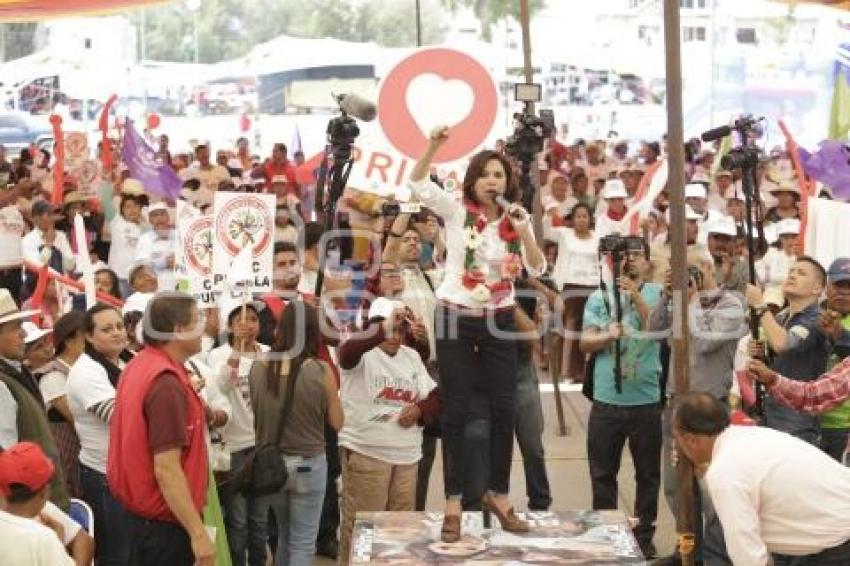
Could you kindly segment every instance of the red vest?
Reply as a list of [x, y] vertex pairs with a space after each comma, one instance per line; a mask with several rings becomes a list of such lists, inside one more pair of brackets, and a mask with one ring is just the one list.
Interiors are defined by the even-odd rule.
[[208, 477], [208, 458], [206, 449], [204, 408], [201, 400], [191, 387], [185, 370], [160, 349], [147, 346], [125, 368], [118, 386], [114, 411], [110, 426], [110, 438], [107, 462], [107, 479], [112, 494], [131, 512], [143, 518], [177, 522], [162, 494], [155, 477], [153, 459], [148, 440], [148, 429], [144, 411], [144, 400], [156, 378], [167, 372], [177, 374], [187, 399], [188, 417], [187, 428], [189, 444], [182, 452], [181, 463], [195, 507], [200, 514], [205, 503]]

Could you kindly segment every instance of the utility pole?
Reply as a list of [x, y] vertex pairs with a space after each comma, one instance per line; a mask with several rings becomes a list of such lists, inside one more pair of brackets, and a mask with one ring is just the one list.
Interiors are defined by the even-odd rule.
[[[672, 281], [673, 294], [672, 349], [671, 369], [675, 380], [675, 399], [689, 392], [689, 355], [686, 329], [688, 329], [687, 272], [684, 188], [685, 182], [685, 168], [682, 95], [680, 11], [679, 0], [664, 0], [664, 24], [666, 63], [666, 90], [669, 175], [667, 185], [669, 198]], [[681, 455], [677, 463], [677, 499], [678, 505], [676, 521], [679, 551], [682, 563], [687, 566], [694, 566], [694, 480], [692, 463]]]
[[415, 8], [416, 38], [416, 46], [421, 48], [422, 44], [421, 16], [421, 0], [415, 0]]

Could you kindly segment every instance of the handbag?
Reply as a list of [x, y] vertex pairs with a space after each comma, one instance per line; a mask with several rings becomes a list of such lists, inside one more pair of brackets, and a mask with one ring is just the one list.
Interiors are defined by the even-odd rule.
[[247, 496], [260, 496], [272, 494], [280, 490], [286, 485], [288, 478], [288, 471], [283, 458], [283, 453], [279, 446], [280, 439], [284, 425], [291, 410], [292, 400], [289, 395], [285, 402], [280, 422], [273, 442], [264, 444], [256, 447], [248, 454], [242, 467], [234, 473], [232, 481], [234, 490]]

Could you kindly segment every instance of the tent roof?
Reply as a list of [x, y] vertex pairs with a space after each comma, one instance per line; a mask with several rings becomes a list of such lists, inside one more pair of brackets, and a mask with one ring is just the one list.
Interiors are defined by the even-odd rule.
[[121, 11], [145, 5], [162, 3], [168, 0], [0, 0], [0, 22], [41, 20], [51, 18], [85, 15], [95, 15]]

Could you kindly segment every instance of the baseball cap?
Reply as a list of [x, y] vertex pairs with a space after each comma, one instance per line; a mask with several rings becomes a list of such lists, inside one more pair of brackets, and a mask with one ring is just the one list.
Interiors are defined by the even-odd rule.
[[628, 198], [628, 194], [624, 184], [620, 179], [610, 179], [606, 181], [603, 191], [603, 199]]
[[729, 236], [733, 238], [737, 236], [737, 227], [733, 218], [726, 216], [714, 220], [708, 228], [708, 234], [716, 234]]
[[840, 281], [850, 280], [850, 257], [839, 257], [834, 260], [829, 267], [828, 272], [828, 282], [832, 283]]
[[163, 201], [159, 201], [151, 204], [148, 210], [149, 215], [152, 213], [159, 211], [163, 211], [168, 212], [169, 208], [167, 204]]
[[8, 494], [12, 485], [22, 485], [34, 492], [41, 490], [51, 479], [54, 473], [54, 466], [38, 444], [24, 441], [14, 445], [0, 454], [0, 491]]
[[31, 344], [44, 336], [53, 332], [53, 330], [40, 328], [34, 323], [30, 321], [26, 321], [22, 323], [22, 328], [25, 332], [24, 344], [28, 345]]

